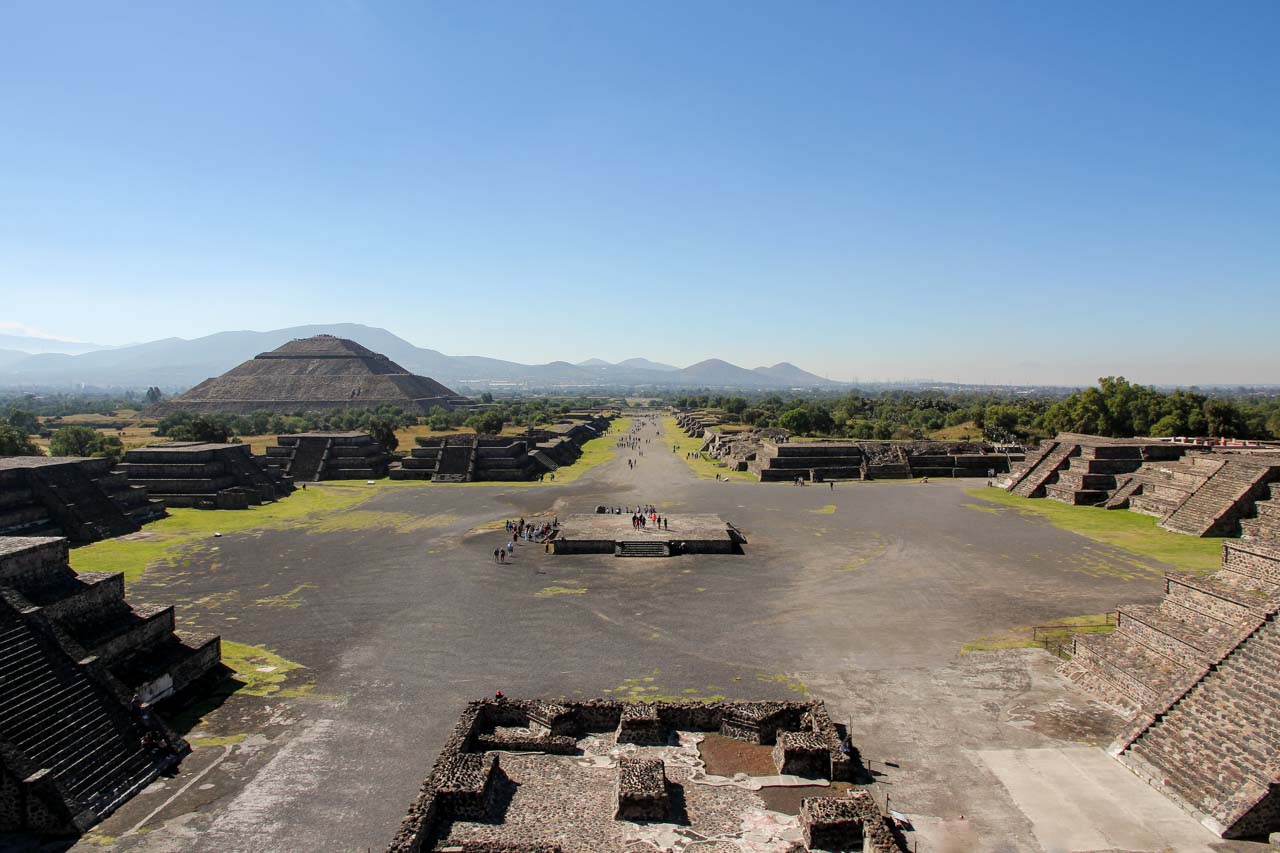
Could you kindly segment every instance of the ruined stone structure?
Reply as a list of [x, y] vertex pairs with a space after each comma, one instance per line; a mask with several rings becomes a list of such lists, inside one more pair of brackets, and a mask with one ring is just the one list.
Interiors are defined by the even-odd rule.
[[164, 516], [165, 504], [149, 494], [145, 486], [128, 482], [126, 474], [108, 459], [63, 457], [8, 457], [0, 459], [0, 536], [65, 536], [76, 545], [135, 532], [146, 522]]
[[1007, 472], [1015, 457], [1005, 452], [997, 452], [989, 445], [959, 442], [791, 441], [782, 442], [766, 439], [760, 442], [755, 458], [745, 466], [763, 481], [784, 481], [799, 478], [815, 481], [838, 479], [901, 479], [915, 477], [987, 477], [990, 471], [999, 474]]
[[176, 398], [158, 404], [147, 411], [148, 416], [158, 417], [177, 412], [248, 414], [259, 410], [286, 414], [393, 405], [422, 414], [437, 406], [447, 410], [470, 403], [433, 379], [412, 374], [385, 356], [371, 351], [352, 340], [325, 335], [291, 341], [271, 352], [263, 353], [220, 376], [208, 379]]
[[630, 514], [608, 512], [609, 507], [599, 506], [596, 514], [575, 514], [567, 516], [551, 536], [551, 547], [556, 555], [590, 554], [612, 554], [619, 557], [667, 557], [694, 554], [741, 554], [748, 539], [737, 528], [716, 515], [683, 513], [666, 518], [663, 525], [633, 526]]
[[1233, 536], [1244, 532], [1255, 537], [1265, 537], [1275, 529], [1273, 509], [1276, 505], [1270, 503], [1273, 488], [1280, 483], [1280, 456], [1199, 452], [1186, 454], [1181, 460], [1166, 462], [1147, 462], [1121, 482], [1119, 488], [1106, 503], [1107, 508], [1126, 508], [1160, 519], [1160, 526], [1171, 531], [1198, 536]]
[[[469, 703], [391, 844], [390, 853], [456, 849], [467, 851], [596, 851], [603, 848], [586, 839], [609, 837], [611, 828], [593, 825], [593, 821], [659, 822], [676, 819], [674, 789], [682, 788], [682, 801], [691, 794], [687, 771], [677, 778], [654, 750], [676, 742], [679, 733], [712, 732], [782, 747], [795, 769], [805, 769], [816, 779], [852, 780], [857, 756], [843, 751], [837, 730], [821, 702], [706, 703], [690, 702], [629, 703], [609, 700], [561, 701], [503, 699]], [[813, 849], [858, 849], [883, 853], [907, 849], [865, 790], [853, 790], [848, 797], [806, 798], [798, 823]], [[551, 766], [558, 804], [542, 814], [526, 790], [537, 785], [518, 785], [512, 801], [506, 773], [516, 773], [523, 755]], [[596, 770], [572, 760], [594, 736], [621, 747], [628, 743], [610, 770]], [[591, 786], [603, 782], [611, 787], [609, 813], [602, 815], [591, 810], [600, 797]], [[581, 784], [582, 807], [564, 814], [566, 793]], [[511, 830], [504, 829], [505, 817], [518, 808], [522, 817]]]
[[1144, 439], [1117, 439], [1065, 433], [1041, 444], [1007, 479], [1006, 489], [1023, 497], [1045, 497], [1076, 505], [1100, 505], [1110, 509], [1129, 509], [1159, 518], [1162, 528], [1195, 536], [1233, 536], [1242, 533], [1263, 538], [1275, 530], [1272, 485], [1280, 482], [1280, 455], [1273, 452], [1213, 451], [1207, 446]]
[[153, 496], [162, 497], [168, 507], [192, 507], [206, 509], [240, 509], [281, 498], [294, 491], [291, 478], [263, 468], [254, 458], [247, 444], [215, 444], [195, 442], [170, 442], [127, 451], [121, 467], [131, 484], [146, 487]]
[[361, 432], [328, 432], [319, 431], [278, 436], [277, 445], [268, 447], [266, 455], [257, 460], [265, 466], [278, 466], [294, 483], [341, 479], [377, 479], [387, 475], [390, 456], [381, 445], [368, 434]]
[[1280, 607], [1280, 549], [1255, 542], [1224, 541], [1222, 568], [1212, 576], [1189, 572], [1166, 572], [1164, 599], [1157, 605], [1122, 605], [1118, 609], [1115, 633], [1075, 636], [1073, 658], [1059, 668], [1062, 675], [1133, 718], [1109, 752], [1223, 837], [1238, 837], [1280, 829], [1280, 799], [1274, 789], [1280, 779], [1280, 637], [1275, 617]]
[[1147, 439], [1118, 439], [1062, 432], [1054, 439], [1043, 442], [1038, 448], [1028, 453], [1023, 463], [1010, 473], [1006, 485], [1008, 491], [1029, 498], [1047, 497], [1067, 503], [1079, 505], [1099, 505], [1107, 503], [1121, 487], [1118, 477], [1136, 472], [1144, 462], [1178, 460], [1188, 451], [1188, 446]]
[[418, 446], [390, 472], [392, 479], [432, 480], [436, 482], [466, 482], [492, 480], [529, 480], [550, 469], [528, 452], [528, 439], [523, 437], [458, 434], [438, 437], [417, 437]]
[[607, 432], [611, 417], [593, 413], [537, 429], [531, 429], [518, 436], [461, 434], [416, 438], [417, 447], [389, 471], [392, 479], [431, 480], [435, 482], [462, 482], [531, 480], [574, 462], [581, 454], [582, 444]]
[[132, 697], [149, 703], [172, 697], [221, 667], [218, 636], [175, 633], [173, 607], [130, 607], [123, 597], [122, 573], [75, 573], [68, 565], [67, 539], [54, 537], [0, 538], [0, 830], [64, 834], [81, 832], [106, 816], [179, 760], [189, 747], [155, 716], [130, 710]]

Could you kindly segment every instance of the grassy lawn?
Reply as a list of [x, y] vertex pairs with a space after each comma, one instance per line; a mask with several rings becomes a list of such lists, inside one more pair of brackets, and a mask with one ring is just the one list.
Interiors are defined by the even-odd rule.
[[[718, 473], [722, 479], [756, 482], [757, 478], [748, 472], [731, 471], [720, 461], [706, 458], [699, 453], [704, 439], [687, 436], [677, 423], [675, 417], [667, 417], [663, 419], [664, 439], [666, 446], [676, 445], [677, 452], [699, 479], [714, 480]], [[698, 454], [696, 458], [688, 458], [689, 453]]]
[[632, 417], [620, 417], [613, 420], [605, 434], [583, 444], [581, 456], [572, 465], [559, 468], [555, 473], [554, 483], [547, 478], [542, 484], [565, 484], [574, 482], [591, 469], [616, 457], [619, 451], [616, 445], [616, 435], [631, 429]]
[[983, 431], [972, 420], [964, 423], [931, 431], [927, 436], [930, 440], [943, 441], [982, 441]]
[[313, 484], [307, 491], [299, 490], [277, 502], [242, 510], [171, 509], [168, 517], [145, 525], [142, 532], [126, 537], [106, 540], [70, 550], [71, 567], [78, 571], [124, 572], [126, 583], [138, 579], [149, 567], [162, 564], [175, 565], [182, 561], [184, 551], [213, 543], [215, 533], [229, 533], [319, 524], [331, 514], [351, 508], [375, 494], [377, 488], [364, 485]]
[[1043, 648], [1042, 640], [1046, 639], [1067, 646], [1072, 635], [1082, 633], [1109, 633], [1115, 630], [1114, 619], [1103, 613], [1061, 618], [1040, 626], [1022, 626], [1010, 629], [999, 634], [979, 638], [962, 646], [962, 653], [1020, 648]]
[[966, 490], [966, 494], [992, 504], [1004, 506], [1025, 516], [1043, 518], [1053, 525], [1096, 541], [1157, 560], [1183, 570], [1214, 571], [1220, 567], [1222, 548], [1221, 540], [1200, 538], [1170, 532], [1159, 528], [1156, 518], [1123, 510], [1108, 510], [1097, 507], [1073, 506], [1047, 499], [1027, 499], [996, 488], [974, 488]]

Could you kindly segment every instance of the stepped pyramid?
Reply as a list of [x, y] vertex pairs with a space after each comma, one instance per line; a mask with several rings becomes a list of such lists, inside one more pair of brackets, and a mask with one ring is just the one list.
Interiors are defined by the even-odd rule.
[[101, 820], [179, 760], [190, 747], [143, 705], [173, 696], [221, 665], [218, 636], [175, 634], [173, 607], [131, 607], [124, 599], [122, 573], [75, 573], [67, 563], [67, 539], [51, 537], [9, 537], [0, 539], [0, 832], [22, 831], [63, 834], [81, 832]]
[[165, 503], [149, 495], [145, 486], [130, 484], [124, 471], [108, 459], [95, 458], [26, 456], [0, 458], [0, 536], [67, 536], [77, 545], [135, 532], [141, 524], [165, 515]]
[[248, 414], [255, 411], [287, 413], [394, 405], [424, 413], [435, 405], [448, 410], [467, 401], [433, 379], [409, 373], [405, 368], [351, 340], [328, 335], [319, 335], [308, 338], [296, 339], [272, 351], [258, 355], [218, 377], [208, 379], [178, 397], [150, 408], [146, 415], [159, 417], [177, 412]]
[[1223, 837], [1241, 837], [1280, 829], [1280, 626], [1275, 619], [1280, 607], [1280, 547], [1259, 541], [1226, 540], [1221, 570], [1209, 575], [1190, 572], [1166, 572], [1164, 599], [1157, 605], [1123, 605], [1117, 608], [1117, 629], [1111, 634], [1076, 636], [1073, 658], [1058, 669], [1064, 677], [1133, 717], [1109, 752]]

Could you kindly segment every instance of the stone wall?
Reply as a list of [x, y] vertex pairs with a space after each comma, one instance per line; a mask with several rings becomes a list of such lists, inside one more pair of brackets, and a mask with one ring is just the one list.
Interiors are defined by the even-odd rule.
[[192, 507], [205, 509], [240, 508], [281, 499], [294, 491], [291, 480], [268, 472], [252, 454], [250, 447], [244, 444], [215, 444], [192, 442], [170, 442], [127, 451], [121, 467], [131, 484], [146, 487], [151, 494], [163, 498], [169, 507]]
[[141, 524], [164, 515], [164, 503], [149, 495], [145, 487], [130, 485], [123, 471], [115, 468], [110, 460], [95, 458], [7, 457], [0, 460], [0, 536], [62, 535], [79, 544], [136, 532]]
[[[851, 780], [854, 770], [851, 757], [841, 750], [841, 740], [822, 702], [735, 703], [659, 702], [638, 705], [613, 700], [500, 700], [471, 701], [465, 708], [388, 849], [392, 853], [402, 853], [432, 849], [451, 807], [449, 798], [456, 789], [476, 790], [476, 784], [459, 782], [460, 757], [492, 748], [493, 743], [516, 749], [522, 737], [499, 732], [503, 728], [535, 730], [539, 720], [555, 719], [558, 726], [580, 733], [616, 731], [622, 736], [625, 725], [643, 723], [646, 739], [665, 739], [676, 731], [714, 731], [736, 736], [728, 721], [755, 721], [768, 730], [805, 732], [805, 742], [825, 751], [830, 780]], [[556, 736], [530, 737], [527, 742], [541, 749]], [[474, 768], [474, 760], [464, 766]], [[475, 774], [467, 770], [468, 779]]]

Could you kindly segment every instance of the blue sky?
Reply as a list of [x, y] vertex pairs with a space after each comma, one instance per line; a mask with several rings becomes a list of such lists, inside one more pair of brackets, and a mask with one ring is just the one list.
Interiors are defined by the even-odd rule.
[[1280, 382], [1280, 2], [936, 3], [534, 3], [4, 3], [0, 20], [0, 324], [105, 344], [343, 320], [383, 326], [423, 347], [526, 361], [645, 356], [682, 365], [714, 355], [749, 366], [787, 360], [839, 380], [926, 377], [963, 381], [1082, 382], [1117, 372], [1143, 382]]

